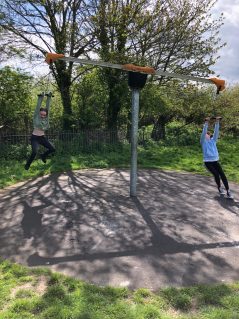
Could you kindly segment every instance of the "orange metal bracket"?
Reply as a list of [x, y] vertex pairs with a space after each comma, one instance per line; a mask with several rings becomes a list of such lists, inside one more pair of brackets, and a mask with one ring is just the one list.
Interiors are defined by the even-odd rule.
[[224, 90], [225, 88], [225, 80], [220, 79], [216, 78], [211, 78], [208, 80], [211, 80], [217, 87], [217, 92], [219, 95], [219, 92]]
[[124, 70], [136, 72], [141, 72], [149, 74], [155, 74], [155, 69], [151, 67], [145, 67], [139, 66], [132, 64], [124, 64], [122, 67]]
[[63, 58], [64, 56], [64, 54], [51, 53], [47, 53], [46, 56], [45, 61], [49, 64], [53, 63], [55, 61], [60, 58]]

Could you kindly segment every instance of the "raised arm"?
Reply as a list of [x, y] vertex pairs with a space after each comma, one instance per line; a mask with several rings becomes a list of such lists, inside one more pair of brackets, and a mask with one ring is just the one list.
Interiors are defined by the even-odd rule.
[[39, 114], [42, 103], [44, 97], [44, 93], [41, 93], [38, 95], [38, 99], [36, 107], [34, 113], [34, 119], [40, 116], [39, 115]]
[[51, 99], [53, 95], [52, 92], [50, 92], [46, 94], [47, 98], [46, 105], [46, 107], [48, 111], [48, 118], [49, 116], [50, 109]]
[[220, 125], [219, 122], [220, 118], [216, 118], [216, 121], [214, 129], [213, 139], [216, 143], [217, 141], [217, 140], [219, 136], [219, 129]]
[[208, 124], [209, 118], [206, 118], [205, 121], [203, 128], [203, 130], [201, 134], [200, 142], [202, 145], [205, 139], [206, 134], [208, 130]]

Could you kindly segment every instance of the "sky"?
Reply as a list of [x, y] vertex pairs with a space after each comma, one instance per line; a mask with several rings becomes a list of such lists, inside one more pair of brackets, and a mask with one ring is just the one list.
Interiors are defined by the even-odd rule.
[[216, 73], [221, 78], [226, 80], [228, 84], [232, 84], [239, 83], [239, 27], [239, 0], [218, 0], [212, 13], [216, 16], [219, 16], [222, 12], [224, 15], [224, 24], [220, 30], [220, 35], [222, 42], [226, 42], [228, 44], [219, 51], [220, 58], [212, 68]]
[[[218, 53], [220, 56], [219, 60], [216, 63], [211, 69], [215, 71], [215, 75], [218, 76], [226, 81], [228, 85], [233, 84], [239, 84], [239, 23], [239, 0], [218, 0], [212, 12], [214, 18], [219, 17], [222, 12], [224, 15], [224, 24], [220, 30], [220, 36], [223, 42], [227, 42], [226, 46], [221, 49]], [[31, 66], [28, 70], [26, 67], [26, 71], [31, 71], [43, 75], [48, 73], [49, 69], [45, 65], [45, 61], [39, 61], [39, 65]]]

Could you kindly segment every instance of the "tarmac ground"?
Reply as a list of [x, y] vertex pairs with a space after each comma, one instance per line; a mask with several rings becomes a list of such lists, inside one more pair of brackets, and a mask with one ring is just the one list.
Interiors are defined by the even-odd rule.
[[230, 183], [235, 199], [231, 200], [219, 196], [212, 177], [180, 172], [139, 169], [138, 174], [137, 197], [129, 197], [129, 170], [115, 169], [73, 171], [45, 176], [9, 187], [0, 191], [0, 256], [30, 267], [46, 266], [56, 271], [102, 286], [107, 285], [134, 289], [142, 287], [154, 290], [168, 286], [186, 286], [195, 284], [231, 282], [239, 280], [239, 189], [239, 185]]

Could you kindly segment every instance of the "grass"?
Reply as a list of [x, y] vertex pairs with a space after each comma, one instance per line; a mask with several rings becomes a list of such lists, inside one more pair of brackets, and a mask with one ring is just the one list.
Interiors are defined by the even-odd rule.
[[[76, 155], [58, 154], [45, 164], [38, 160], [34, 161], [29, 171], [24, 171], [24, 161], [2, 159], [0, 162], [0, 189], [17, 182], [56, 172], [89, 168], [129, 168], [130, 164], [130, 147], [125, 145], [115, 150], [111, 150], [103, 152], [85, 153], [80, 153]], [[138, 148], [138, 162], [139, 168], [165, 169], [169, 170], [186, 171], [205, 175], [208, 174], [202, 162], [202, 154], [200, 145], [182, 146], [168, 146], [153, 144]], [[225, 171], [229, 181], [239, 182], [239, 140], [234, 140], [225, 139], [219, 141], [218, 146], [220, 157], [220, 161]]]
[[49, 269], [39, 268], [33, 269], [25, 267], [0, 259], [0, 319], [26, 319], [30, 318], [41, 319], [49, 319], [53, 318], [62, 319], [168, 319], [172, 318], [179, 319], [239, 319], [239, 283], [235, 283], [230, 285], [223, 284], [210, 286], [202, 285], [198, 285], [186, 288], [167, 288], [154, 292], [142, 288], [134, 291], [123, 288], [99, 287], [59, 274], [51, 272]]

